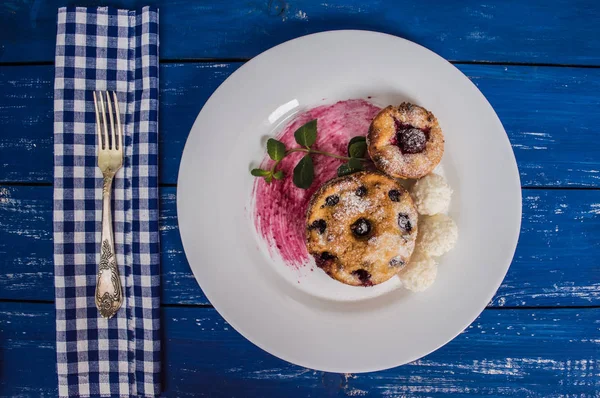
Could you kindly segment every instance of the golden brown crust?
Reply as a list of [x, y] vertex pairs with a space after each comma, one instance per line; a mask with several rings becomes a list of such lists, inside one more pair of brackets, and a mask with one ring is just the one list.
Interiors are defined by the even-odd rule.
[[413, 251], [417, 234], [417, 211], [409, 194], [395, 179], [378, 172], [365, 171], [334, 179], [322, 186], [312, 197], [307, 214], [306, 228], [307, 247], [310, 254], [314, 256], [318, 266], [333, 278], [346, 284], [367, 286], [381, 283], [392, 277], [408, 262]]
[[[435, 116], [429, 111], [422, 107], [404, 102], [397, 107], [389, 106], [385, 108], [373, 119], [367, 136], [368, 150], [370, 156], [377, 168], [387, 174], [397, 178], [405, 178], [417, 179], [431, 172], [440, 163], [444, 150], [444, 138], [443, 133]], [[398, 124], [412, 126], [428, 133], [425, 148], [421, 153], [403, 153], [396, 142], [396, 133]]]

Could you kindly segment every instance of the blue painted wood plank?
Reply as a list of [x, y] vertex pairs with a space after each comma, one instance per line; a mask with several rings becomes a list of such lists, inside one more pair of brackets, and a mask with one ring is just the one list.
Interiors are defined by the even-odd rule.
[[[310, 396], [443, 397], [451, 396], [596, 397], [600, 387], [599, 362], [600, 346], [598, 321], [600, 309], [502, 310], [486, 310], [467, 330], [441, 349], [421, 359], [404, 366], [380, 372], [361, 374], [337, 374], [318, 372], [296, 366], [276, 358], [254, 346], [242, 337], [211, 308], [163, 308], [162, 315], [164, 359], [163, 363], [164, 393], [165, 397], [212, 396], [242, 397], [264, 396], [306, 397]], [[4, 363], [0, 385], [0, 396], [56, 396], [54, 309], [51, 304], [0, 303], [0, 349]]]
[[30, 67], [0, 67], [0, 181], [52, 182], [53, 149], [53, 68], [45, 66], [34, 66]]
[[[252, 57], [273, 46], [298, 36], [327, 30], [348, 29], [376, 30], [406, 38], [428, 47], [450, 60], [573, 64], [596, 65], [600, 64], [600, 9], [595, 1], [547, 0], [533, 0], [525, 2], [494, 0], [462, 0], [459, 5], [452, 2], [436, 1], [384, 0], [369, 2], [358, 0], [329, 0], [325, 2], [272, 0], [252, 1], [232, 0], [227, 2], [188, 0], [173, 3], [166, 0], [152, 0], [136, 1], [118, 0], [110, 3], [122, 7], [132, 8], [148, 4], [158, 5], [161, 13], [161, 59], [203, 58], [241, 58]], [[49, 61], [54, 59], [56, 9], [66, 1], [56, 0], [37, 1], [11, 0], [0, 3], [0, 62]], [[99, 5], [96, 0], [78, 0], [65, 3], [80, 5]]]
[[[524, 186], [553, 186], [600, 187], [600, 145], [589, 145], [596, 141], [596, 126], [600, 125], [600, 69], [474, 65], [458, 65], [460, 69], [481, 89], [498, 113], [512, 142]], [[52, 182], [52, 89], [52, 66], [28, 66], [24, 67], [0, 67], [0, 182]], [[180, 157], [190, 129], [199, 111], [207, 99], [223, 80], [242, 64], [236, 63], [195, 63], [191, 64], [167, 64], [161, 66], [160, 119], [160, 149], [161, 183], [176, 183]]]
[[507, 132], [516, 157], [523, 186], [546, 186], [559, 187], [563, 186], [596, 187], [600, 186], [600, 146], [589, 144], [597, 140], [596, 126], [600, 123], [600, 69], [584, 69], [504, 66], [484, 67], [476, 65], [463, 65], [458, 68], [468, 76], [487, 98], [499, 116]]
[[[600, 229], [600, 190], [523, 190], [523, 220], [521, 236], [514, 260], [506, 278], [490, 305], [494, 307], [513, 306], [600, 306], [600, 270], [597, 265], [600, 252], [597, 233]], [[23, 300], [54, 300], [51, 221], [52, 187], [0, 187], [0, 299]], [[160, 207], [162, 285], [162, 301], [166, 304], [209, 304], [198, 286], [189, 268], [181, 243], [177, 225], [175, 188], [162, 188]]]

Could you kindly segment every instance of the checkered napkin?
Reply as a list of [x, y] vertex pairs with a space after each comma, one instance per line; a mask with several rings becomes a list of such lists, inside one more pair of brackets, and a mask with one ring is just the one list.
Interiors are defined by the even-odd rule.
[[[58, 380], [60, 396], [151, 396], [160, 393], [160, 332], [158, 197], [158, 10], [151, 7], [131, 11], [108, 8], [81, 8], [69, 7], [58, 10], [54, 104], [54, 241]], [[113, 202], [113, 219], [115, 248], [124, 294], [123, 305], [113, 319], [101, 318], [94, 300], [97, 269], [100, 258], [102, 175], [97, 166], [97, 155], [93, 90], [109, 90], [117, 92], [124, 126], [125, 157], [123, 167], [115, 176]]]

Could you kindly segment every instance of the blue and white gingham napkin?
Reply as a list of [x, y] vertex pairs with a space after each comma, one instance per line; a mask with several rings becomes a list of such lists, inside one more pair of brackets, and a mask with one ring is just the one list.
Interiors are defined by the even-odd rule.
[[[108, 8], [83, 8], [67, 7], [58, 10], [54, 104], [54, 241], [58, 380], [60, 396], [151, 396], [160, 393], [160, 333], [158, 187], [158, 9], [151, 7], [131, 11]], [[102, 175], [97, 166], [97, 155], [93, 90], [112, 90], [117, 92], [124, 125], [125, 158], [123, 168], [118, 172], [114, 182], [113, 217], [115, 248], [124, 294], [123, 305], [114, 318], [108, 320], [100, 317], [94, 301], [97, 267], [100, 257]]]

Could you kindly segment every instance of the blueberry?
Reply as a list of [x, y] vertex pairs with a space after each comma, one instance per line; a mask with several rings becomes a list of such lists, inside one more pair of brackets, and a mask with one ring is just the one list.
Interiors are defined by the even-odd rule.
[[367, 271], [364, 269], [357, 269], [359, 270], [352, 271], [352, 275], [356, 276], [360, 281], [363, 285], [371, 285], [370, 278], [371, 278], [371, 274]]
[[404, 129], [398, 130], [396, 134], [397, 143], [403, 153], [413, 154], [420, 153], [425, 149], [426, 145], [427, 138], [425, 132], [419, 129], [412, 127]]
[[366, 195], [367, 194], [367, 190], [365, 186], [360, 186], [360, 187], [356, 189], [355, 194], [360, 197], [362, 197]]
[[404, 213], [399, 213], [398, 216], [398, 224], [400, 228], [408, 233], [410, 233], [412, 229], [412, 225], [408, 215]]
[[388, 195], [391, 201], [395, 202], [399, 202], [400, 200], [401, 192], [397, 190], [393, 189], [395, 190], [390, 190], [388, 193]]
[[326, 229], [327, 225], [325, 221], [326, 220], [320, 219], [313, 221], [309, 228], [311, 230], [316, 229], [321, 234], [323, 234]]
[[330, 253], [326, 251], [324, 252], [322, 252], [320, 256], [321, 260], [326, 261], [331, 260], [335, 258], [335, 256]]
[[389, 262], [389, 265], [393, 267], [401, 267], [405, 265], [405, 262], [401, 260], [402, 259], [398, 256], [395, 256], [397, 257], [393, 257]]
[[368, 235], [371, 231], [371, 224], [367, 219], [363, 218], [360, 218], [354, 222], [350, 227], [355, 236], [360, 237], [364, 237]]
[[319, 254], [321, 255], [315, 256], [315, 260], [317, 267], [322, 268], [326, 267], [331, 260], [335, 259], [335, 256], [330, 253], [326, 251]]
[[335, 206], [339, 201], [339, 196], [335, 195], [330, 195], [332, 196], [328, 196], [325, 200], [326, 205], [329, 206]]

